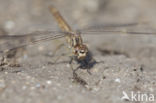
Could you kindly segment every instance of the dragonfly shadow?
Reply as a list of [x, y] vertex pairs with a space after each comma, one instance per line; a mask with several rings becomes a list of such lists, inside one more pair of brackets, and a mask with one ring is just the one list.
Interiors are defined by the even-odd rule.
[[89, 51], [88, 50], [87, 56], [82, 60], [81, 60], [76, 57], [74, 58], [77, 63], [79, 64], [79, 68], [82, 69], [90, 69], [97, 63], [95, 59], [93, 57], [92, 53]]
[[[94, 66], [94, 65], [102, 63], [104, 63], [104, 61], [96, 61], [95, 58], [94, 60], [92, 56], [93, 56], [91, 52], [90, 51], [84, 60], [80, 60], [75, 57], [74, 59], [77, 63], [79, 66], [76, 68], [83, 69], [88, 69], [89, 70], [93, 68]], [[65, 61], [55, 62], [48, 62], [49, 65], [53, 65], [66, 64], [70, 64], [70, 59], [69, 61]], [[66, 54], [62, 54], [63, 56]], [[52, 57], [54, 57], [53, 55]]]

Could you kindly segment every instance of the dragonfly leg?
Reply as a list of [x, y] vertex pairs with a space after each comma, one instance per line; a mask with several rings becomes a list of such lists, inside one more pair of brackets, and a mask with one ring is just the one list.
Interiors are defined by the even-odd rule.
[[79, 66], [75, 69], [73, 69], [73, 75], [77, 73], [75, 72], [80, 69], [80, 66]]
[[74, 59], [71, 55], [69, 63], [70, 64], [70, 68], [72, 69], [73, 72], [73, 61]]
[[88, 74], [91, 75], [92, 75], [92, 74], [90, 70], [91, 69], [87, 69]]
[[73, 78], [71, 79], [75, 80], [73, 82], [79, 83], [81, 85], [85, 87], [88, 83], [83, 79], [81, 77], [80, 78], [76, 72], [79, 68], [80, 70], [80, 66], [79, 66], [75, 69], [73, 69], [73, 63], [74, 57], [72, 55], [71, 58], [69, 62], [71, 68], [73, 72]]
[[[65, 46], [64, 43], [61, 43], [61, 45], [60, 43], [54, 51], [52, 55], [54, 57], [56, 55], [57, 51], [64, 47]], [[60, 55], [54, 60], [53, 64], [55, 64], [60, 58], [64, 56], [65, 55]]]
[[56, 47], [52, 55], [52, 56], [56, 56], [55, 55], [57, 52], [59, 50], [66, 45], [63, 44], [65, 43], [62, 43], [58, 45], [57, 48]]
[[[65, 56], [69, 56], [74, 55], [70, 53], [68, 48], [65, 47], [65, 43], [64, 45], [63, 43], [59, 45], [54, 52], [53, 55], [54, 57], [56, 55], [57, 51], [63, 48], [64, 48], [63, 51], [67, 50], [67, 53], [61, 53], [63, 54], [56, 56], [58, 57], [54, 60], [53, 64], [54, 64], [61, 58]], [[70, 62], [69, 64], [71, 64]]]
[[78, 75], [76, 72], [80, 67], [81, 66], [77, 67], [77, 68], [73, 70], [73, 77], [74, 81], [85, 87], [85, 86], [89, 84], [83, 79], [79, 76]]
[[73, 69], [73, 63], [74, 57], [72, 55], [71, 58], [69, 62], [70, 66], [71, 70], [72, 68], [73, 74], [73, 78], [75, 76], [76, 72], [80, 67], [79, 65], [76, 69]]

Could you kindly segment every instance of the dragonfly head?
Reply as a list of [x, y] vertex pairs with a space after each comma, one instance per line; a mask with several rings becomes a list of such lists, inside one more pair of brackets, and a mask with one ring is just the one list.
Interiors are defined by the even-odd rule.
[[74, 52], [75, 56], [76, 55], [78, 59], [82, 60], [83, 59], [87, 56], [88, 50], [87, 46], [85, 45], [77, 45], [76, 47], [75, 45]]

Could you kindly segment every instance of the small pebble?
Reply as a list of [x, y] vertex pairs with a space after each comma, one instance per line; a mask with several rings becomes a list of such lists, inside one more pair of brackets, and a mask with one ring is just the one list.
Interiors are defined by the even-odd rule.
[[36, 85], [37, 88], [41, 87], [41, 86], [38, 82]]
[[120, 83], [121, 82], [119, 78], [117, 78], [116, 77], [115, 82]]
[[34, 87], [29, 88], [32, 90], [33, 90], [36, 88]]
[[30, 76], [26, 76], [27, 79], [30, 79]]
[[5, 22], [5, 29], [9, 30], [14, 28], [15, 27], [15, 23], [14, 22], [10, 20], [10, 21]]
[[43, 46], [39, 46], [38, 49], [39, 51], [43, 51], [44, 49], [44, 47]]
[[47, 67], [43, 66], [42, 65], [42, 69], [45, 69]]
[[4, 80], [0, 80], [0, 88], [5, 88], [6, 86]]
[[153, 92], [155, 90], [153, 88], [149, 88], [150, 92]]
[[27, 87], [28, 86], [23, 86], [22, 88], [24, 91]]
[[70, 66], [70, 64], [65, 65], [69, 68]]
[[62, 99], [62, 96], [57, 96], [57, 99], [60, 100]]
[[99, 88], [95, 87], [94, 86], [93, 91], [97, 92], [98, 90], [99, 92]]
[[70, 85], [69, 84], [69, 88], [72, 88], [74, 86]]
[[23, 58], [26, 59], [28, 58], [28, 55], [25, 54]]
[[56, 85], [60, 87], [62, 85], [60, 83], [56, 83], [58, 84]]
[[8, 74], [8, 72], [5, 72], [5, 74]]
[[46, 81], [47, 84], [51, 84], [53, 82], [49, 80]]

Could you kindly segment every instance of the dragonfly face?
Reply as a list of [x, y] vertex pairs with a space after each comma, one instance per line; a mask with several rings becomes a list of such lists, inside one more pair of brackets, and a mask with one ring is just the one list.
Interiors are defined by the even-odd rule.
[[88, 49], [86, 45], [80, 44], [81, 45], [76, 45], [73, 50], [74, 53], [77, 58], [77, 59], [82, 60], [85, 58], [86, 58], [88, 51]]

